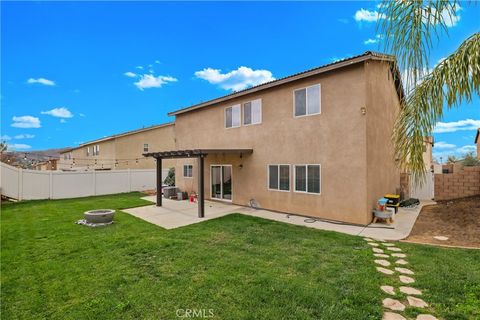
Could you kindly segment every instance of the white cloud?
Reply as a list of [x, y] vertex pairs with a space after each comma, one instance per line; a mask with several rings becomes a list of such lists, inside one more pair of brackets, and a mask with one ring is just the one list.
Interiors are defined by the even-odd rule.
[[257, 85], [275, 80], [272, 74], [269, 70], [253, 70], [248, 67], [242, 66], [235, 70], [222, 74], [220, 69], [206, 68], [200, 71], [195, 72], [195, 76], [205, 80], [212, 84], [219, 85], [223, 89], [236, 91], [244, 89], [248, 87]]
[[33, 78], [31, 78], [27, 80], [27, 83], [32, 84], [38, 83], [41, 84], [49, 86], [55, 86], [55, 82], [54, 81], [43, 78], [39, 78], [35, 79]]
[[16, 135], [15, 134], [14, 139], [20, 140], [21, 139], [31, 139], [35, 137], [35, 135], [29, 134], [18, 134], [20, 135]]
[[362, 8], [362, 9], [356, 11], [354, 18], [357, 22], [363, 22], [361, 21], [368, 22], [376, 22], [377, 20], [385, 18], [385, 16], [377, 11], [370, 11]]
[[159, 60], [155, 60], [156, 65], [157, 64], [160, 64], [160, 61]]
[[124, 75], [128, 77], [134, 78], [137, 77], [137, 74], [134, 73], [129, 71], [130, 72], [125, 72]]
[[28, 149], [32, 148], [31, 147], [30, 145], [24, 144], [7, 144], [7, 148], [11, 150]]
[[21, 128], [39, 128], [41, 127], [39, 118], [27, 115], [28, 116], [18, 116], [20, 117], [15, 116], [12, 118], [13, 122], [11, 125], [12, 127]]
[[447, 143], [443, 141], [439, 141], [434, 143], [434, 148], [439, 149], [451, 149], [456, 147], [456, 145], [454, 144]]
[[82, 117], [86, 117], [86, 115], [82, 113], [79, 113], [79, 116]]
[[66, 123], [66, 120], [62, 118], [61, 120], [60, 118], [60, 123]]
[[475, 152], [477, 150], [477, 146], [475, 145], [466, 145], [457, 149], [457, 152], [463, 154], [471, 152]]
[[365, 46], [366, 45], [378, 43], [381, 40], [382, 36], [378, 34], [374, 38], [370, 38], [364, 41]]
[[466, 119], [462, 120], [450, 122], [438, 122], [434, 130], [434, 133], [444, 133], [460, 131], [475, 130], [477, 130], [480, 126], [480, 120]]
[[143, 70], [143, 66], [136, 66], [137, 69]]
[[59, 107], [61, 108], [56, 108], [46, 111], [42, 111], [41, 114], [51, 115], [52, 116], [60, 118], [72, 118], [73, 116], [73, 115], [68, 109], [64, 107]]
[[0, 138], [1, 141], [7, 141], [12, 139], [10, 136], [6, 135], [2, 135]]
[[462, 7], [460, 5], [456, 4], [455, 7], [455, 15], [450, 15], [448, 10], [443, 10], [442, 13], [442, 17], [444, 18], [445, 24], [448, 27], [453, 27], [457, 25], [461, 18], [460, 12], [462, 9]]
[[152, 74], [143, 74], [145, 75], [140, 75], [140, 77], [139, 81], [135, 82], [134, 85], [141, 90], [143, 90], [147, 88], [159, 88], [164, 84], [168, 83], [169, 82], [174, 82], [178, 81], [176, 78], [168, 76], [161, 76], [161, 75], [156, 77]]

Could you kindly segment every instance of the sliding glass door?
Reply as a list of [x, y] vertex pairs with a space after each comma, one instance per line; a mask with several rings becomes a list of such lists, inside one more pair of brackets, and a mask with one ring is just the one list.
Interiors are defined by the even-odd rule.
[[232, 201], [232, 165], [211, 165], [211, 198]]

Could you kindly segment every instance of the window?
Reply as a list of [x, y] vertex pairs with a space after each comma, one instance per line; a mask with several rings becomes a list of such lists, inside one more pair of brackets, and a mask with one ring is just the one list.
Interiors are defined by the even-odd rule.
[[295, 165], [294, 171], [295, 177], [295, 192], [303, 192], [307, 193], [320, 194], [321, 188], [320, 186], [321, 166], [317, 164], [313, 165]]
[[87, 147], [86, 150], [86, 155], [89, 156], [90, 156], [90, 147]]
[[143, 152], [148, 152], [149, 150], [149, 145], [148, 144], [144, 144], [143, 147]]
[[268, 187], [270, 190], [289, 191], [290, 189], [290, 165], [268, 165]]
[[257, 124], [261, 123], [262, 119], [262, 104], [261, 99], [257, 99], [243, 104], [243, 124], [246, 125]]
[[183, 168], [183, 176], [186, 177], [193, 177], [193, 165], [184, 165]]
[[239, 127], [240, 125], [241, 119], [240, 121], [241, 116], [240, 105], [234, 105], [236, 106], [227, 107], [225, 110], [225, 127], [228, 128]]
[[93, 154], [94, 156], [98, 156], [99, 154], [99, 145], [94, 145], [93, 148]]
[[320, 84], [312, 86], [306, 88], [300, 89], [294, 91], [294, 113], [295, 117], [318, 114], [321, 112], [321, 91]]

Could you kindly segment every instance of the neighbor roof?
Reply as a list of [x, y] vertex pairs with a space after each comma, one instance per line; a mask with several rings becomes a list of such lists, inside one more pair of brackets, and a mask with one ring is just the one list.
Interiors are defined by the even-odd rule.
[[478, 128], [477, 131], [475, 139], [475, 143], [477, 143], [480, 135], [480, 128]]
[[395, 57], [391, 55], [376, 52], [368, 51], [363, 54], [355, 56], [324, 65], [311, 69], [288, 76], [275, 80], [255, 86], [204, 102], [197, 104], [168, 113], [169, 116], [177, 115], [213, 105], [213, 104], [222, 102], [256, 92], [308, 77], [345, 67], [368, 60], [380, 60], [392, 63], [392, 67], [391, 70], [395, 77], [397, 92], [400, 98], [404, 98], [404, 94], [400, 79], [400, 74], [396, 66], [394, 68]]
[[170, 122], [165, 124], [153, 125], [151, 126], [133, 130], [105, 137], [95, 140], [94, 140], [79, 144], [79, 146], [75, 147], [63, 152], [61, 152], [61, 154], [72, 151], [73, 150], [81, 148], [91, 144], [102, 142], [129, 135], [140, 133], [142, 132], [160, 128], [172, 125], [174, 125], [174, 122]]

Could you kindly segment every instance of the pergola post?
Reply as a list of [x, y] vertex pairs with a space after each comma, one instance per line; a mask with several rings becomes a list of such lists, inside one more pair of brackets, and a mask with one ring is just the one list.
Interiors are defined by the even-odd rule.
[[162, 176], [162, 158], [156, 158], [156, 206], [162, 206], [162, 183], [163, 185]]
[[202, 219], [205, 215], [205, 209], [204, 188], [204, 155], [200, 155], [198, 158], [198, 217]]

